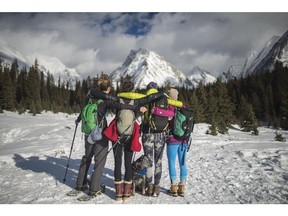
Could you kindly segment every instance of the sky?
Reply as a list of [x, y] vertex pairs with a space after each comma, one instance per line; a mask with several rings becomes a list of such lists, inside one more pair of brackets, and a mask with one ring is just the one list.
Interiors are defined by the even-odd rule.
[[[144, 7], [131, 8], [132, 3], [128, 1], [130, 7], [126, 7], [124, 3], [113, 7], [96, 5], [91, 9], [89, 4], [84, 7], [86, 0], [82, 1], [82, 5], [74, 5], [71, 10], [65, 8], [65, 0], [59, 8], [54, 6], [52, 1], [49, 8], [39, 6], [19, 8], [12, 7], [15, 0], [12, 0], [12, 5], [0, 10], [0, 42], [9, 44], [25, 55], [37, 53], [58, 57], [68, 68], [74, 68], [83, 75], [94, 75], [102, 71], [109, 74], [123, 63], [131, 50], [136, 50], [140, 48], [146, 48], [157, 53], [186, 74], [190, 72], [194, 66], [198, 66], [216, 76], [220, 73], [227, 70], [229, 66], [243, 64], [245, 60], [252, 51], [260, 51], [274, 35], [283, 35], [288, 29], [288, 12], [278, 11], [270, 3], [268, 8], [252, 7], [252, 11], [247, 11], [247, 6], [242, 9], [227, 4], [226, 12], [221, 6], [214, 7], [202, 5], [190, 8], [183, 4], [179, 9], [177, 8], [182, 1], [175, 7], [171, 3], [166, 10], [164, 5], [151, 4], [150, 7], [146, 7], [152, 1], [139, 2]], [[250, 3], [243, 1], [242, 7]]]

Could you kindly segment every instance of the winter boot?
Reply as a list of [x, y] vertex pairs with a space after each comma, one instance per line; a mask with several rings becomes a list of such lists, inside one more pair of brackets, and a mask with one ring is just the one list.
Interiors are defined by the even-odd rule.
[[168, 189], [168, 192], [171, 196], [176, 197], [178, 196], [178, 192], [177, 194], [178, 190], [177, 192], [178, 187], [177, 189], [177, 184], [171, 184], [170, 189], [169, 191]]
[[153, 184], [149, 184], [146, 190], [146, 196], [152, 196], [154, 191], [154, 185]]
[[184, 195], [185, 185], [181, 183], [179, 183], [178, 186], [178, 191], [177, 192], [179, 196], [184, 197]]
[[123, 199], [123, 182], [122, 180], [120, 181], [114, 181], [115, 185], [116, 195], [115, 200], [118, 201]]
[[124, 194], [123, 198], [124, 200], [130, 198], [130, 197], [132, 194], [132, 181], [124, 181]]
[[158, 197], [160, 193], [160, 189], [159, 185], [154, 185], [154, 194], [153, 195], [157, 197]]

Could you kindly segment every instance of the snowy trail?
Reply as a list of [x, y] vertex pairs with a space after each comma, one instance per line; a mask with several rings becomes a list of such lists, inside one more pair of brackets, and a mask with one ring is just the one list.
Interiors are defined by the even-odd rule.
[[[274, 141], [274, 129], [260, 128], [260, 136], [254, 136], [242, 132], [235, 128], [230, 129], [228, 135], [209, 136], [205, 135], [208, 125], [204, 124], [197, 124], [194, 130], [193, 143], [187, 156], [188, 175], [185, 198], [168, 196], [165, 192], [170, 187], [166, 150], [163, 157], [163, 170], [161, 182], [161, 193], [159, 197], [145, 197], [138, 193], [124, 204], [251, 204], [288, 204], [288, 144]], [[113, 199], [115, 192], [113, 180], [114, 162], [112, 152], [109, 153], [103, 175], [102, 181], [106, 186], [106, 193], [86, 203], [78, 202], [75, 198], [64, 195], [74, 187], [79, 165], [84, 149], [79, 128], [77, 132], [65, 185], [63, 179], [71, 146], [72, 139], [75, 127], [74, 122], [75, 116], [68, 116], [64, 114], [56, 114], [46, 113], [33, 118], [28, 114], [20, 116], [12, 113], [0, 114], [0, 191], [1, 195], [0, 200], [1, 204], [107, 204], [113, 204], [120, 203]], [[142, 154], [137, 153], [136, 158]], [[287, 137], [287, 131], [283, 134]]]

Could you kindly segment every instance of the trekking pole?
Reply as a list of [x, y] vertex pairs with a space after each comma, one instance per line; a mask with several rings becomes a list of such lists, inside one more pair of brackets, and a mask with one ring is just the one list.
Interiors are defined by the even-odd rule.
[[77, 123], [76, 125], [73, 138], [72, 143], [70, 150], [70, 152], [67, 164], [65, 173], [63, 181], [64, 184], [66, 181], [66, 177], [69, 165], [70, 159], [72, 152], [73, 147], [76, 133], [78, 125]]

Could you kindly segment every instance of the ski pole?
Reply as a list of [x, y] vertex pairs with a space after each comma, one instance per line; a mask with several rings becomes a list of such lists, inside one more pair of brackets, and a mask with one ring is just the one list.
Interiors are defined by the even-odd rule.
[[66, 181], [66, 177], [69, 165], [70, 159], [72, 152], [73, 147], [76, 133], [78, 125], [77, 123], [76, 125], [73, 138], [72, 143], [70, 150], [70, 152], [67, 164], [65, 173], [63, 181], [64, 184]]

